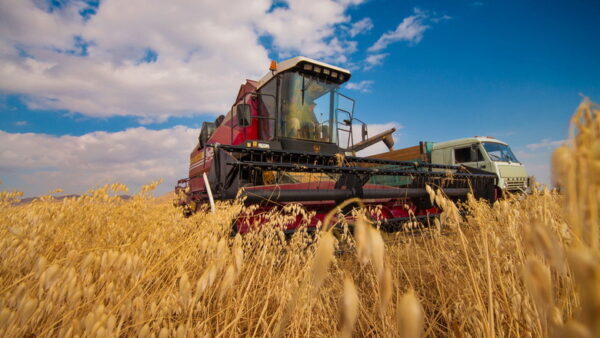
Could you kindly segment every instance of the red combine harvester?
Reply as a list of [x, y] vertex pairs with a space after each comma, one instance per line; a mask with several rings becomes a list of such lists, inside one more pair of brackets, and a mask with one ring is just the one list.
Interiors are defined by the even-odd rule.
[[[179, 180], [175, 191], [185, 197], [177, 202], [189, 216], [201, 205], [217, 200], [231, 200], [243, 195], [246, 205], [255, 204], [260, 205], [250, 214], [241, 215], [234, 224], [234, 232], [248, 232], [262, 223], [265, 212], [292, 203], [298, 203], [315, 214], [309, 221], [309, 227], [316, 227], [328, 212], [347, 199], [356, 197], [361, 198], [366, 206], [377, 206], [379, 211], [374, 217], [383, 231], [399, 231], [405, 222], [414, 220], [421, 221], [438, 214], [439, 210], [431, 205], [425, 186], [441, 189], [451, 199], [464, 199], [470, 191], [477, 197], [493, 201], [496, 176], [486, 172], [465, 167], [380, 159], [354, 156], [356, 152], [382, 140], [392, 151], [394, 128], [369, 138], [366, 125], [354, 117], [354, 100], [337, 90], [352, 76], [347, 70], [304, 57], [296, 57], [277, 64], [272, 62], [269, 73], [259, 81], [248, 80], [241, 87], [230, 111], [218, 117], [215, 122], [203, 122], [198, 142], [190, 155], [189, 178]], [[354, 144], [353, 127], [356, 121], [361, 123], [362, 140]], [[297, 219], [284, 226], [287, 231], [294, 231], [303, 220]]]

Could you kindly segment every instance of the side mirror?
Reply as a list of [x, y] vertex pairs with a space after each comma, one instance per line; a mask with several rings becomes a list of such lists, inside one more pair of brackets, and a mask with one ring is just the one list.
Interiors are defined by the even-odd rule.
[[362, 137], [362, 141], [364, 141], [368, 138], [368, 134], [367, 125], [363, 123], [362, 125], [361, 132]]
[[210, 122], [203, 122], [200, 134], [199, 135], [199, 142], [200, 148], [202, 148], [206, 145], [208, 140], [212, 135], [215, 129], [215, 124]]
[[250, 106], [249, 104], [241, 103], [243, 104], [238, 104], [236, 110], [237, 116], [238, 126], [242, 127], [246, 127], [250, 126], [251, 122], [250, 111]]
[[215, 124], [215, 128], [217, 128], [221, 125], [225, 118], [225, 116], [223, 115], [219, 115], [215, 121], [214, 124]]

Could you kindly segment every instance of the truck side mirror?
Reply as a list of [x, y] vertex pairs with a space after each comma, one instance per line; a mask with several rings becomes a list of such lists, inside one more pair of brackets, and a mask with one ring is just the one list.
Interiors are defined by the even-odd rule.
[[245, 127], [251, 126], [250, 125], [250, 105], [245, 103], [244, 103], [237, 105], [236, 111], [237, 115], [238, 126]]
[[364, 141], [368, 138], [368, 134], [367, 125], [363, 123], [361, 129], [362, 141]]

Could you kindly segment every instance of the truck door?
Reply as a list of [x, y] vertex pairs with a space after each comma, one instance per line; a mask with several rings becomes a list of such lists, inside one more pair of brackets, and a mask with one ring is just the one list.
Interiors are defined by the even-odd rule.
[[485, 160], [480, 149], [479, 144], [471, 144], [469, 145], [461, 146], [454, 149], [454, 160], [455, 164], [460, 164], [471, 167], [481, 169], [488, 170], [491, 168], [486, 168]]

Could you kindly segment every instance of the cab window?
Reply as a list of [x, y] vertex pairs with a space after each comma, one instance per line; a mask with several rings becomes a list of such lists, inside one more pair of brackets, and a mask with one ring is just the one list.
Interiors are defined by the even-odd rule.
[[488, 142], [484, 142], [483, 145], [488, 154], [492, 161], [500, 161], [520, 163], [510, 148], [506, 145], [498, 143]]
[[483, 161], [483, 157], [479, 147], [475, 148], [469, 147], [462, 148], [458, 148], [454, 150], [454, 155], [455, 163], [459, 163], [474, 162]]
[[336, 115], [338, 101], [335, 95], [338, 84], [326, 82], [316, 78], [310, 77], [294, 72], [286, 72], [282, 78], [282, 87], [280, 92], [281, 104], [280, 134], [284, 137], [314, 141], [337, 143], [337, 132]]
[[261, 95], [258, 96], [259, 100], [258, 105], [258, 115], [262, 117], [259, 124], [259, 138], [262, 140], [270, 140], [274, 137], [275, 127], [276, 106], [277, 84], [276, 78], [272, 80], [258, 90]]

